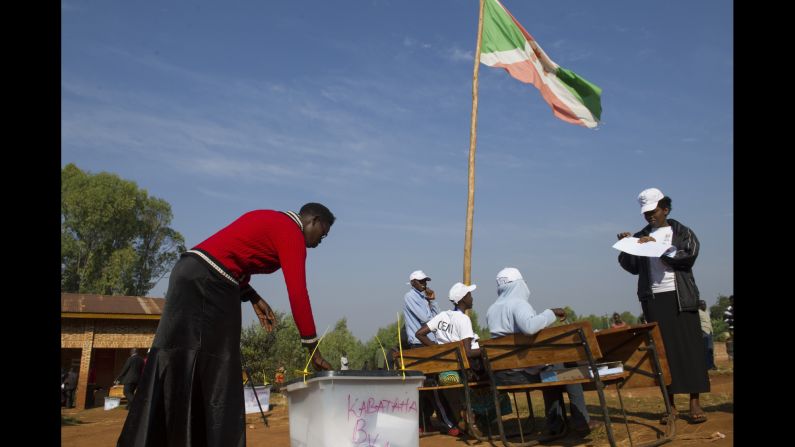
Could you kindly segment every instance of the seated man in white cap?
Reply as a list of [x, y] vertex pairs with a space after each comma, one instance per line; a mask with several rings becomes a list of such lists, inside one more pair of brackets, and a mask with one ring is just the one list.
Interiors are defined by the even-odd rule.
[[[508, 267], [497, 273], [498, 299], [487, 309], [486, 320], [492, 338], [518, 333], [531, 335], [552, 324], [558, 319], [562, 320], [566, 317], [564, 309], [559, 308], [547, 309], [537, 315], [529, 301], [530, 292], [521, 274], [516, 268]], [[563, 414], [565, 410], [562, 393], [559, 389], [551, 390], [544, 389], [543, 393], [546, 411], [546, 434], [557, 436], [566, 430]], [[590, 423], [581, 384], [566, 386], [571, 406], [573, 428], [579, 435], [586, 435], [597, 423]], [[539, 374], [543, 365], [539, 367], [495, 372], [495, 379], [499, 385], [508, 385], [541, 382]]]
[[[477, 341], [478, 335], [474, 333], [471, 320], [465, 312], [473, 307], [473, 298], [471, 292], [475, 290], [477, 286], [473, 284], [469, 286], [459, 282], [452, 286], [449, 292], [449, 298], [455, 309], [440, 312], [418, 330], [415, 335], [425, 346], [448, 343], [463, 340], [467, 355], [479, 363], [480, 353], [479, 346]], [[436, 407], [443, 409], [447, 415], [456, 415], [460, 412], [461, 401], [454, 396], [441, 394]], [[455, 370], [446, 372], [453, 375], [454, 380], [450, 383], [444, 383], [444, 373], [439, 374], [438, 382], [443, 385], [448, 384], [460, 383], [460, 378]], [[428, 337], [432, 332], [435, 336], [436, 343]], [[449, 405], [448, 398], [452, 398], [453, 405]], [[449, 411], [455, 406], [459, 411]]]
[[[473, 298], [471, 292], [476, 289], [476, 285], [467, 286], [460, 282], [453, 285], [449, 292], [449, 299], [454, 305], [454, 309], [445, 311], [438, 314], [420, 328], [415, 335], [424, 345], [428, 346], [464, 340], [464, 344], [468, 357], [479, 358], [480, 354], [479, 346], [477, 342], [477, 334], [474, 333], [471, 320], [465, 312], [473, 307]], [[436, 344], [427, 336], [431, 333], [435, 334]]]

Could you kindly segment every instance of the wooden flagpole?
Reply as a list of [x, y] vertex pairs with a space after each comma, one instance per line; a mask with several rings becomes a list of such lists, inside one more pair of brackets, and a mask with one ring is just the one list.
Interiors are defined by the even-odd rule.
[[478, 78], [480, 59], [481, 41], [483, 25], [484, 6], [485, 0], [480, 0], [477, 38], [473, 74], [472, 103], [469, 156], [468, 173], [468, 193], [465, 238], [463, 283], [467, 285], [471, 285], [471, 265], [474, 198], [476, 134], [477, 124], [478, 90]]

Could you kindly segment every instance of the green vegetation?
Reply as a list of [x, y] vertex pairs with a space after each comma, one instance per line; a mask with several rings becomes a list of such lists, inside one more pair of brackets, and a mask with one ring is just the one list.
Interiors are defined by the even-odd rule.
[[[244, 359], [253, 376], [256, 383], [273, 382], [276, 369], [280, 366], [284, 366], [286, 373], [286, 382], [301, 376], [301, 372], [308, 362], [308, 355], [301, 345], [300, 338], [292, 316], [276, 310], [277, 323], [276, 330], [270, 334], [266, 334], [257, 321], [242, 329], [241, 337], [241, 347]], [[347, 326], [347, 321], [344, 317], [338, 321], [322, 340], [319, 350], [334, 369], [339, 369], [341, 353], [346, 352], [351, 369], [361, 369], [366, 361], [371, 369], [384, 364], [384, 353], [389, 354], [389, 349], [398, 345], [397, 322], [393, 322], [377, 330], [375, 335], [364, 343], [352, 334]], [[599, 316], [592, 314], [585, 316], [578, 316], [571, 307], [564, 307], [568, 322], [587, 320], [591, 322], [594, 329], [604, 329], [609, 328], [613, 312]], [[479, 324], [479, 316], [473, 309], [471, 316], [474, 331], [484, 340], [490, 337], [488, 328]], [[621, 313], [623, 320], [629, 324], [638, 324], [638, 318], [626, 310]], [[718, 302], [726, 297], [720, 296]]]
[[165, 200], [150, 196], [133, 182], [121, 179], [115, 174], [106, 173], [92, 174], [81, 170], [73, 164], [69, 164], [62, 169], [61, 187], [61, 292], [143, 296], [169, 271], [181, 252], [185, 250], [183, 235], [169, 227], [172, 219], [171, 207]]

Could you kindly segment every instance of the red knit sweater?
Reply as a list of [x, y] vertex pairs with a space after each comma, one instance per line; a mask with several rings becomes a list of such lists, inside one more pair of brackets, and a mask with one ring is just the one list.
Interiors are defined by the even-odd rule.
[[293, 316], [302, 339], [306, 341], [316, 338], [316, 330], [307, 289], [305, 268], [306, 248], [303, 233], [298, 225], [292, 218], [280, 211], [268, 210], [255, 210], [244, 214], [227, 226], [193, 248], [209, 253], [226, 271], [239, 281], [241, 288], [247, 287], [252, 274], [272, 273], [281, 268], [283, 272]]

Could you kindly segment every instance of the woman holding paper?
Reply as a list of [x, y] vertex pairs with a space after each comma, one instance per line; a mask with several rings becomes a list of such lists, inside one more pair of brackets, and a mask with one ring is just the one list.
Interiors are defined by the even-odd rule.
[[[701, 337], [700, 319], [698, 314], [699, 292], [693, 276], [692, 269], [699, 252], [700, 243], [692, 230], [675, 220], [668, 218], [671, 208], [671, 199], [655, 188], [643, 190], [638, 197], [642, 213], [648, 225], [632, 236], [638, 238], [637, 243], [655, 242], [673, 246], [659, 257], [636, 256], [625, 252], [620, 253], [618, 260], [623, 269], [638, 277], [637, 293], [647, 322], [657, 322], [661, 332], [672, 378], [668, 391], [672, 407], [674, 394], [690, 394], [690, 423], [704, 423], [707, 419], [699, 401], [699, 394], [710, 391], [710, 386]], [[631, 236], [628, 231], [617, 234], [619, 240]]]

